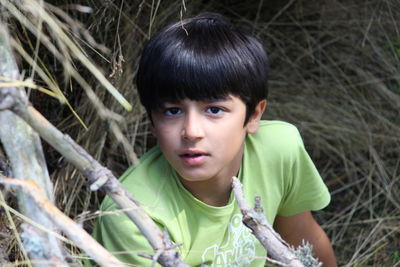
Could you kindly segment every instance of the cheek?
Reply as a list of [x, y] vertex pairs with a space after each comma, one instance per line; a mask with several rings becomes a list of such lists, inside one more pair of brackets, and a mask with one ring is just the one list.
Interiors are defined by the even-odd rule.
[[246, 134], [245, 130], [241, 127], [242, 128], [235, 128], [227, 129], [219, 131], [218, 138], [217, 142], [218, 142], [217, 146], [219, 146], [225, 150], [234, 152], [235, 151], [241, 147], [243, 143], [246, 136]]
[[163, 140], [166, 139], [172, 135], [173, 135], [173, 129], [172, 127], [168, 127], [159, 123], [159, 125], [153, 127], [152, 130], [153, 135], [159, 140]]
[[165, 128], [157, 128], [153, 130], [153, 133], [157, 140], [158, 145], [159, 145], [163, 152], [167, 152], [167, 151], [172, 149], [176, 141], [176, 137], [175, 132]]

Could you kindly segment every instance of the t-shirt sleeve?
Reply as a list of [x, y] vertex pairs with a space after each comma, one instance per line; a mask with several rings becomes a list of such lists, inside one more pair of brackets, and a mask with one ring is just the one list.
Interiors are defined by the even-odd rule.
[[[92, 234], [95, 239], [122, 262], [131, 266], [151, 266], [151, 260], [139, 256], [139, 253], [143, 253], [149, 255], [153, 255], [154, 253], [152, 248], [148, 242], [131, 220], [122, 212], [117, 210], [115, 211], [110, 211], [98, 218]], [[161, 266], [157, 264], [156, 266]]]
[[291, 154], [289, 157], [289, 168], [285, 183], [285, 193], [279, 209], [278, 214], [284, 216], [291, 216], [307, 210], [320, 210], [329, 204], [330, 200], [330, 194], [319, 173], [305, 148], [299, 133], [296, 129], [297, 135], [292, 143]]

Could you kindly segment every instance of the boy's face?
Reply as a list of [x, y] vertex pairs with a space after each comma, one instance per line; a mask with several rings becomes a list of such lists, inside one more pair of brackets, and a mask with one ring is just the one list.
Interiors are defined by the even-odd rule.
[[253, 133], [257, 131], [260, 118], [265, 107], [266, 101], [261, 101], [257, 106], [256, 111], [244, 127], [244, 123], [246, 112], [246, 106], [240, 98], [230, 95], [223, 99], [202, 102], [185, 99], [177, 103], [165, 103], [162, 108], [152, 111], [152, 118], [154, 126], [153, 132], [165, 157], [177, 172], [184, 184], [199, 181], [205, 181], [211, 179], [228, 179], [237, 174], [240, 167], [243, 151], [244, 139], [247, 133]]

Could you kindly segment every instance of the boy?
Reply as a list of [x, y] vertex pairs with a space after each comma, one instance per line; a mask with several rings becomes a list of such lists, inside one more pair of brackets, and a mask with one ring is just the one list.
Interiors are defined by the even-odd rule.
[[[142, 54], [136, 81], [141, 101], [149, 115], [158, 145], [143, 156], [139, 165], [128, 169], [121, 179], [122, 184], [140, 201], [154, 221], [162, 228], [166, 227], [173, 242], [184, 244], [178, 248], [183, 260], [193, 266], [264, 266], [266, 253], [262, 246], [242, 223], [242, 216], [231, 191], [231, 176], [237, 176], [242, 182], [245, 196], [250, 205], [254, 205], [254, 196], [260, 195], [267, 219], [289, 244], [299, 246], [304, 238], [313, 244], [316, 255], [327, 266], [336, 266], [335, 258], [329, 241], [324, 232], [312, 217], [310, 210], [319, 210], [330, 202], [330, 196], [315, 167], [304, 148], [300, 135], [295, 127], [287, 123], [276, 121], [260, 121], [267, 103], [267, 58], [262, 46], [256, 39], [238, 29], [223, 17], [217, 14], [206, 13], [165, 27], [148, 42]], [[94, 230], [94, 236], [111, 252], [126, 252], [115, 256], [126, 263], [148, 267], [152, 261], [138, 256], [139, 252], [152, 253], [151, 247], [130, 220], [122, 214], [101, 216]], [[116, 206], [107, 198], [102, 205], [102, 210], [116, 210]]]

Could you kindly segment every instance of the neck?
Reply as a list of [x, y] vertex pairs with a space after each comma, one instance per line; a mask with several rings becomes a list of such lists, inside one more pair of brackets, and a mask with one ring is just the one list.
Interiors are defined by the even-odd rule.
[[241, 165], [243, 153], [243, 145], [241, 150], [231, 163], [231, 167], [224, 170], [220, 173], [215, 176], [205, 180], [199, 181], [190, 181], [180, 178], [181, 182], [186, 189], [194, 196], [201, 201], [209, 205], [214, 206], [224, 206], [228, 204], [232, 187], [232, 177], [237, 175], [239, 171]]
[[181, 179], [183, 186], [194, 196], [201, 201], [209, 205], [219, 207], [227, 205], [229, 201], [231, 190], [231, 178], [222, 180], [213, 179], [204, 181], [200, 181], [192, 182]]

